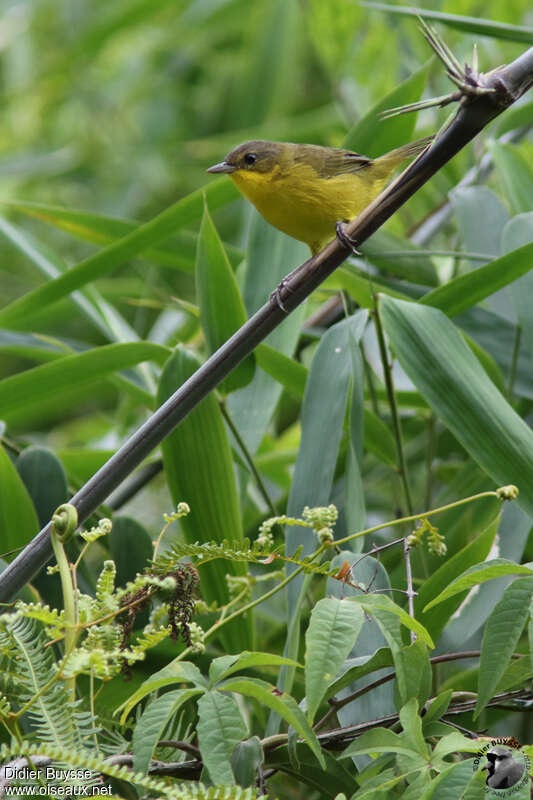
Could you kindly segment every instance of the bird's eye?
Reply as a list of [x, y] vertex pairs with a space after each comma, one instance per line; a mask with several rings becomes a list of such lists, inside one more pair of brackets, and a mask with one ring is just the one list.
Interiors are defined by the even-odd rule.
[[248, 166], [255, 164], [256, 160], [256, 154], [254, 153], [247, 153], [244, 157], [244, 163]]

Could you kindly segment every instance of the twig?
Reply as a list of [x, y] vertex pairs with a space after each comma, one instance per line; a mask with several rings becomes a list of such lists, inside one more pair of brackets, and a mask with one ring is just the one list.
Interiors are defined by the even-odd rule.
[[[406, 576], [408, 609], [409, 617], [415, 618], [414, 601], [416, 594], [413, 590], [413, 584], [410, 554], [410, 547], [408, 543], [408, 539], [407, 536], [404, 540], [404, 555]], [[411, 629], [410, 634], [411, 641], [412, 643], [416, 641], [416, 634]]]
[[258, 471], [252, 456], [247, 447], [227, 409], [225, 401], [220, 401], [219, 406], [226, 422], [237, 443], [255, 481], [257, 487], [271, 515], [276, 517], [277, 511], [267, 491], [263, 481]]

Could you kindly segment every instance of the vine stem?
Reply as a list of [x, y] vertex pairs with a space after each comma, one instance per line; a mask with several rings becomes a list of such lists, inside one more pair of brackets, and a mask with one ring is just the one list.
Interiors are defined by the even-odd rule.
[[[408, 612], [410, 617], [415, 619], [414, 600], [416, 594], [413, 590], [413, 583], [410, 553], [410, 547], [408, 543], [408, 537], [404, 538], [403, 546], [405, 565], [407, 592]], [[411, 629], [410, 634], [411, 643], [416, 642], [416, 634]]]
[[403, 488], [408, 513], [412, 515], [413, 509], [412, 502], [408, 480], [407, 467], [404, 452], [403, 442], [400, 422], [394, 389], [391, 365], [388, 358], [387, 348], [379, 311], [379, 304], [378, 299], [375, 295], [373, 296], [374, 306], [372, 313], [374, 320], [388, 399], [392, 418], [396, 448], [398, 465], [398, 471]]
[[228, 411], [225, 402], [221, 399], [219, 406], [226, 422], [238, 445], [256, 483], [258, 489], [263, 499], [269, 510], [271, 516], [276, 516], [277, 512], [268, 493], [249, 450]]
[[388, 521], [352, 534], [332, 542], [332, 546], [338, 546], [352, 540], [378, 531], [387, 528], [412, 522], [442, 513], [445, 511], [485, 498], [494, 497], [498, 499], [502, 499], [498, 490], [489, 490], [450, 503], [438, 508], [412, 515]]
[[[60, 576], [63, 597], [65, 629], [65, 657], [67, 658], [75, 648], [78, 637], [77, 624], [77, 611], [74, 590], [73, 574], [64, 547], [64, 542], [71, 537], [77, 525], [77, 513], [73, 506], [62, 506], [54, 513], [51, 534], [51, 542]], [[65, 680], [67, 690], [70, 694], [72, 702], [76, 697], [76, 680], [74, 676]]]

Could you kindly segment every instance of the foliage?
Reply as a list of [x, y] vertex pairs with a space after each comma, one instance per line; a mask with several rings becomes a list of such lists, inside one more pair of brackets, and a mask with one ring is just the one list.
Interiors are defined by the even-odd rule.
[[[531, 257], [533, 253], [531, 92], [453, 159], [304, 304], [289, 316], [210, 396], [204, 399], [100, 511], [84, 536], [54, 543], [55, 566], [35, 577], [0, 617], [0, 759], [87, 769], [92, 782], [111, 781], [116, 796], [191, 797], [376, 798], [483, 797], [485, 786], [471, 758], [495, 731], [529, 744], [532, 665], [533, 350]], [[449, 91], [441, 66], [431, 60], [410, 8], [345, 0], [216, 0], [7, 3], [2, 23], [2, 131], [0, 243], [0, 532], [7, 562], [108, 458], [270, 295], [284, 275], [308, 257], [305, 247], [267, 226], [226, 178], [210, 179], [202, 172], [241, 140], [263, 138], [350, 146], [371, 157], [440, 129], [446, 113], [433, 109], [381, 121], [378, 112]], [[485, 71], [516, 58], [533, 40], [528, 0], [488, 0], [481, 13], [474, 0], [453, 0], [419, 10], [434, 21], [461, 63], [470, 60], [474, 42]]]

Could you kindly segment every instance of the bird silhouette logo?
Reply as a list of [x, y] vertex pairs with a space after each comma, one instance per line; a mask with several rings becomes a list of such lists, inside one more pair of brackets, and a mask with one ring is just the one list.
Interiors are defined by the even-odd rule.
[[486, 785], [492, 789], [496, 789], [500, 790], [510, 788], [514, 786], [522, 779], [525, 769], [525, 763], [515, 758], [511, 750], [501, 746], [495, 746], [486, 753], [487, 763], [481, 770], [487, 771]]

